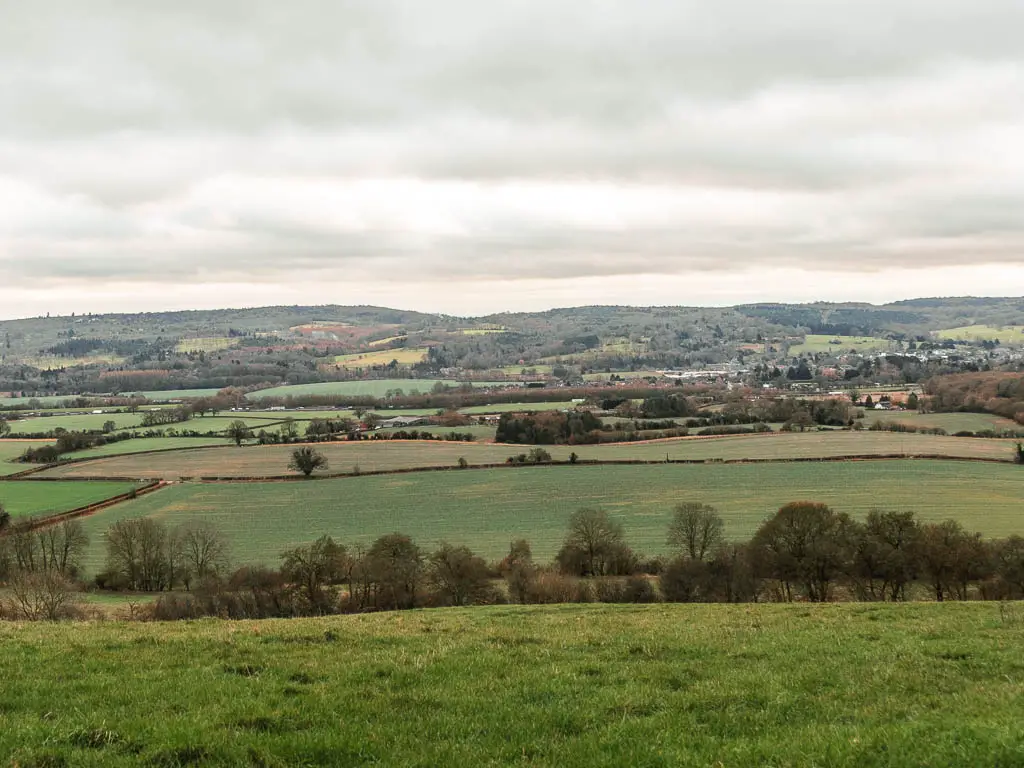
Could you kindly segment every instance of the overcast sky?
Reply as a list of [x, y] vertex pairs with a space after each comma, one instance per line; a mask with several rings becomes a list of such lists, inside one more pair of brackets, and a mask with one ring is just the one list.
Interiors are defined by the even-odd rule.
[[695, 0], [325, 1], [179, 0], [174, 3], [86, 0], [0, 0], [0, 318], [52, 313], [307, 303], [376, 304], [463, 314], [590, 304], [717, 304], [764, 300], [888, 300], [922, 295], [1024, 295], [1024, 3], [1014, 0]]

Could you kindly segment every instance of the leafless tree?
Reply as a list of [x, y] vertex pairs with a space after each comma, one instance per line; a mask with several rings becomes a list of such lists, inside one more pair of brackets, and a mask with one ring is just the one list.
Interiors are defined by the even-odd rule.
[[722, 541], [724, 525], [722, 519], [714, 507], [699, 503], [681, 503], [675, 507], [672, 521], [668, 531], [668, 545], [690, 560], [704, 561], [709, 558]]

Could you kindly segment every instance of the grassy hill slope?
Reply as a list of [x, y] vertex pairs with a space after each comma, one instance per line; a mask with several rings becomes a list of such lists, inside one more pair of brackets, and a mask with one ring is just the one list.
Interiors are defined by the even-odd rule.
[[15, 765], [343, 765], [732, 766], [825, 766], [1020, 765], [1024, 760], [1022, 731], [1024, 607], [969, 604], [774, 606], [620, 606], [498, 607], [298, 620], [162, 624], [20, 625], [0, 622], [0, 678], [5, 682], [0, 752]]

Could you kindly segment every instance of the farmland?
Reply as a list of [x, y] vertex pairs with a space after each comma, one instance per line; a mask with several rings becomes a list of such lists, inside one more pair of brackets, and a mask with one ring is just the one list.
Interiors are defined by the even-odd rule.
[[936, 427], [941, 428], [952, 434], [958, 431], [979, 431], [990, 430], [998, 432], [1005, 430], [1020, 430], [1024, 428], [1012, 420], [991, 414], [979, 413], [920, 413], [912, 411], [899, 412], [875, 411], [869, 409], [865, 413], [865, 423], [870, 424], [881, 421], [906, 424], [918, 427]]
[[[225, 438], [213, 437], [157, 437], [155, 438], [137, 438], [121, 441], [76, 452], [66, 457], [75, 459], [96, 458], [141, 453], [147, 451], [172, 451], [205, 447], [235, 445], [232, 441]], [[145, 461], [145, 457], [135, 457], [139, 461]]]
[[[566, 460], [573, 451], [583, 460], [636, 460], [640, 461], [784, 459], [858, 455], [918, 454], [970, 458], [1012, 459], [1013, 441], [884, 432], [834, 432], [764, 434], [709, 438], [689, 438], [592, 446], [553, 446], [547, 447], [555, 460]], [[230, 477], [265, 477], [285, 474], [292, 446], [253, 446], [228, 450], [198, 448], [144, 456], [127, 455], [52, 468], [41, 474], [54, 477], [96, 477], [113, 476], [165, 478], [209, 476]], [[436, 466], [454, 466], [461, 455], [471, 464], [501, 463], [511, 455], [526, 452], [530, 446], [419, 441], [348, 441], [320, 444], [316, 447], [330, 460], [330, 473], [348, 474], [357, 463], [362, 472]], [[103, 447], [117, 452], [118, 447], [142, 441], [131, 441]], [[176, 444], [187, 446], [189, 438], [183, 438]], [[98, 454], [82, 451], [78, 457]]]
[[727, 536], [747, 539], [763, 519], [789, 501], [814, 498], [859, 517], [874, 507], [913, 511], [925, 522], [953, 517], [991, 537], [1024, 532], [1020, 511], [1021, 472], [1017, 466], [922, 460], [881, 460], [872, 462], [546, 467], [431, 472], [275, 483], [177, 484], [94, 515], [85, 521], [95, 540], [89, 562], [95, 568], [103, 556], [100, 535], [115, 519], [151, 515], [173, 525], [196, 518], [210, 521], [226, 534], [239, 561], [272, 562], [284, 547], [327, 533], [346, 542], [366, 541], [398, 529], [428, 548], [444, 540], [465, 545], [490, 558], [500, 557], [514, 538], [529, 538], [537, 555], [546, 559], [556, 552], [570, 514], [585, 505], [604, 509], [624, 523], [629, 543], [647, 553], [664, 552], [666, 528], [674, 505], [685, 500], [715, 504], [725, 520]]
[[542, 411], [572, 409], [575, 404], [565, 401], [555, 402], [513, 403], [503, 403], [479, 406], [473, 406], [462, 408], [460, 412], [469, 415]]
[[428, 348], [424, 347], [408, 348], [388, 349], [370, 352], [339, 355], [334, 358], [334, 364], [344, 368], [366, 368], [374, 366], [385, 366], [396, 360], [398, 365], [411, 365], [421, 362], [426, 356]]
[[969, 341], [977, 340], [992, 341], [997, 339], [1003, 343], [1024, 344], [1024, 326], [1005, 326], [999, 327], [987, 325], [972, 325], [936, 331], [936, 335], [942, 339]]
[[202, 337], [200, 338], [191, 338], [181, 339], [175, 346], [175, 351], [179, 353], [197, 353], [201, 352], [208, 353], [224, 350], [232, 346], [237, 340], [226, 337]]
[[125, 493], [136, 485], [129, 483], [91, 482], [42, 482], [9, 480], [0, 482], [0, 504], [14, 517], [37, 516], [46, 516], [72, 509]]
[[791, 355], [795, 355], [824, 352], [831, 352], [836, 353], [849, 350], [864, 351], [886, 350], [890, 348], [892, 342], [884, 338], [865, 336], [842, 336], [807, 334], [802, 343], [791, 345], [788, 350]]
[[[381, 379], [377, 380], [331, 382], [281, 386], [257, 391], [249, 394], [247, 399], [254, 400], [275, 397], [318, 395], [327, 395], [383, 398], [390, 392], [401, 389], [406, 394], [416, 391], [423, 393], [430, 392], [433, 387], [439, 383], [452, 387], [462, 386], [464, 382], [434, 379]], [[508, 386], [506, 382], [472, 382], [473, 387]]]
[[33, 465], [14, 463], [13, 460], [22, 455], [28, 449], [52, 444], [48, 441], [6, 440], [0, 440], [0, 477], [24, 471]]
[[317, 764], [452, 765], [621, 766], [824, 766], [1019, 765], [1024, 757], [1019, 721], [1024, 625], [988, 603], [961, 604], [758, 606], [704, 605], [497, 607], [270, 621], [0, 626], [5, 728], [0, 729], [0, 751], [18, 765], [313, 765]]
[[117, 430], [123, 430], [138, 427], [142, 420], [142, 414], [120, 413], [104, 413], [100, 414], [84, 413], [77, 413], [66, 415], [41, 416], [10, 421], [11, 435], [16, 436], [22, 434], [34, 434], [50, 432], [59, 427], [68, 431], [100, 431], [106, 422], [113, 421]]

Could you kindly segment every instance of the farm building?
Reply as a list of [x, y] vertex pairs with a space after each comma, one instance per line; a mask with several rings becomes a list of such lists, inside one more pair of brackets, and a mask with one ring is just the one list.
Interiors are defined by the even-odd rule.
[[382, 421], [378, 423], [378, 428], [402, 428], [428, 424], [429, 420], [425, 417], [413, 416], [398, 416], [393, 418]]

